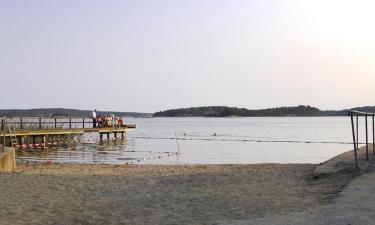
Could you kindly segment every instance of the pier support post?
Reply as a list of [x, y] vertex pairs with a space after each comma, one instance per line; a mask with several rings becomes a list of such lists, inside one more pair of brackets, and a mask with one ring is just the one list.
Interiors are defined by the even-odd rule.
[[46, 146], [46, 136], [43, 136], [42, 139], [42, 147], [45, 148]]
[[121, 138], [124, 139], [125, 137], [124, 132], [121, 132]]
[[117, 139], [117, 132], [114, 132], [114, 138]]
[[24, 142], [24, 138], [21, 136], [19, 136], [18, 139], [18, 144], [21, 148]]
[[100, 133], [100, 141], [103, 142], [103, 133]]
[[107, 133], [107, 138], [109, 141], [110, 137], [110, 133]]

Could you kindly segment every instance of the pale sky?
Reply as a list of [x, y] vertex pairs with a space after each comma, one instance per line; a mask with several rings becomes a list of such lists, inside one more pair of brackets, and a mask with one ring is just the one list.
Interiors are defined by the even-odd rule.
[[85, 109], [152, 112], [172, 108], [212, 105], [234, 106], [255, 109], [281, 106], [310, 105], [325, 109], [336, 109], [375, 104], [375, 1], [369, 0], [217, 0], [137, 0], [131, 1], [57, 0], [0, 0], [0, 56], [1, 108], [26, 108], [59, 107]]

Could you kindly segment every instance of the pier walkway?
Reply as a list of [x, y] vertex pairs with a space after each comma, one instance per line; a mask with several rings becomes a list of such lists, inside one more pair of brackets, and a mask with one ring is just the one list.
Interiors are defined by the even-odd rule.
[[[92, 119], [88, 118], [64, 118], [66, 117], [54, 118], [40, 117], [38, 118], [30, 117], [28, 118], [1, 118], [0, 131], [0, 142], [3, 146], [18, 147], [45, 146], [47, 137], [57, 137], [73, 135], [80, 135], [86, 133], [98, 133], [100, 137], [100, 141], [103, 141], [103, 136], [106, 136], [109, 140], [112, 133], [115, 139], [117, 139], [119, 134], [123, 140], [125, 137], [125, 133], [137, 127], [134, 125], [113, 126], [99, 127], [93, 127]], [[25, 142], [29, 143], [26, 146]], [[39, 143], [36, 142], [40, 139]]]
[[123, 127], [112, 127], [90, 128], [67, 128], [45, 129], [25, 129], [15, 130], [14, 133], [4, 132], [6, 133], [0, 133], [0, 138], [4, 136], [6, 137], [19, 136], [31, 136], [52, 135], [66, 135], [73, 134], [94, 133], [104, 134], [111, 133], [125, 133], [130, 130], [134, 129], [137, 126], [133, 125], [127, 125]]

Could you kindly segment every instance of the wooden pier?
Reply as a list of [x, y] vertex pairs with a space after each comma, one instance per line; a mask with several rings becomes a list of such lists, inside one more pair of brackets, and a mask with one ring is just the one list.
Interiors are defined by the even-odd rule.
[[[103, 141], [105, 136], [109, 140], [112, 134], [115, 139], [120, 138], [125, 139], [125, 133], [137, 127], [136, 125], [132, 125], [97, 127], [93, 127], [92, 119], [86, 118], [15, 118], [6, 120], [5, 118], [1, 119], [0, 143], [5, 146], [16, 147], [44, 147], [49, 144], [46, 139], [48, 137], [58, 137], [74, 135], [81, 135], [85, 133], [98, 133], [101, 141]], [[25, 142], [26, 139], [32, 139], [27, 144]], [[76, 124], [76, 128], [72, 126]], [[40, 140], [38, 144], [37, 139]]]

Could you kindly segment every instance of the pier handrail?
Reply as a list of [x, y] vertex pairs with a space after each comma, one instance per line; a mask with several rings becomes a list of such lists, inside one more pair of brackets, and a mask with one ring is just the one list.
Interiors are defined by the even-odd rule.
[[7, 126], [15, 125], [19, 125], [20, 126], [13, 129], [28, 129], [24, 126], [27, 125], [33, 125], [37, 126], [38, 129], [42, 129], [42, 125], [48, 125], [48, 126], [52, 125], [52, 126], [48, 128], [55, 128], [53, 129], [62, 128], [57, 126], [60, 125], [69, 124], [69, 128], [72, 128], [73, 123], [74, 124], [81, 124], [83, 129], [84, 127], [85, 129], [85, 124], [93, 125], [93, 122], [91, 117], [67, 117], [57, 116], [55, 117], [4, 117], [1, 121], [1, 126], [0, 128], [4, 131], [5, 131], [4, 127]]
[[40, 119], [38, 118], [45, 119], [51, 119], [55, 118], [60, 119], [70, 119], [68, 118], [77, 119], [81, 119], [83, 118], [88, 119], [92, 119], [92, 117], [88, 116], [7, 116], [3, 118], [12, 119], [20, 118], [31, 119]]
[[[365, 117], [365, 132], [366, 138], [365, 136], [366, 144], [366, 160], [369, 160], [369, 144], [368, 133], [369, 135], [368, 126], [368, 117], [372, 117], [372, 124], [373, 144], [373, 154], [375, 154], [375, 113], [358, 111], [354, 110], [349, 110], [348, 112], [348, 116], [350, 116], [351, 120], [352, 134], [354, 150], [355, 164], [356, 168], [359, 169], [358, 162], [358, 153], [357, 153], [359, 149], [359, 117]], [[354, 123], [354, 119], [355, 117], [356, 121]]]
[[[14, 131], [17, 130], [22, 130], [51, 129], [57, 129], [90, 128], [94, 128], [94, 122], [92, 117], [15, 117], [11, 118], [5, 117], [1, 120], [0, 128], [3, 132], [10, 130]], [[127, 127], [133, 126], [128, 124]], [[112, 126], [116, 126], [115, 124]]]

